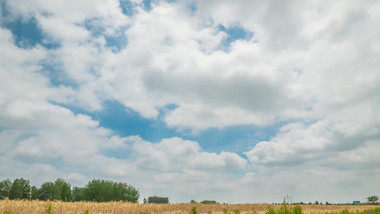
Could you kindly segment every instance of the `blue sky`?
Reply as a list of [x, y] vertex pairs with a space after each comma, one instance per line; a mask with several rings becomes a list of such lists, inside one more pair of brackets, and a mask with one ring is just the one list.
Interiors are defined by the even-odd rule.
[[[192, 133], [191, 130], [178, 131], [174, 128], [169, 128], [159, 117], [154, 119], [148, 119], [143, 117], [133, 110], [116, 101], [104, 101], [102, 110], [93, 112], [86, 111], [86, 109], [64, 105], [67, 108], [77, 114], [82, 113], [90, 116], [94, 119], [100, 122], [100, 126], [113, 130], [117, 134], [123, 137], [134, 135], [138, 135], [147, 141], [158, 142], [163, 139], [178, 136], [182, 138], [189, 139], [199, 142], [202, 147], [209, 152], [220, 152], [226, 149], [241, 153], [260, 141], [267, 140], [275, 134], [277, 127], [274, 125], [267, 127], [263, 127], [251, 125], [235, 126], [223, 128], [213, 128], [197, 133]], [[5, 27], [11, 31], [15, 38], [16, 45], [21, 48], [31, 48], [37, 45], [41, 45], [49, 49], [55, 49], [59, 44], [50, 43], [45, 41], [44, 33], [38, 26], [36, 19], [32, 17], [28, 20], [24, 20], [20, 17], [5, 24]], [[218, 30], [227, 34], [221, 44], [223, 49], [228, 49], [232, 42], [239, 40], [248, 40], [252, 38], [252, 33], [239, 26], [232, 26], [227, 28], [222, 25], [218, 25]], [[108, 36], [103, 34], [101, 28], [97, 29], [90, 26], [86, 26], [87, 30], [97, 37], [104, 37], [106, 42], [105, 46], [111, 48], [117, 52], [123, 49], [127, 44], [127, 36], [121, 33], [114, 36]], [[49, 65], [48, 61], [42, 71], [42, 73], [47, 76], [53, 86], [66, 85], [76, 86], [65, 77], [59, 65]], [[133, 15], [133, 6], [131, 2], [122, 0], [120, 6], [124, 14], [129, 16]], [[143, 1], [143, 9], [150, 10], [150, 1]], [[7, 8], [3, 6], [5, 14], [8, 14]], [[164, 114], [163, 110], [160, 114]]]
[[281, 201], [284, 195], [291, 195], [295, 201], [312, 201], [319, 200], [333, 202], [360, 200], [371, 194], [378, 194], [379, 185], [375, 178], [379, 176], [378, 159], [380, 132], [378, 83], [380, 79], [377, 60], [380, 54], [377, 23], [380, 5], [369, 1], [352, 4], [341, 2], [329, 3], [307, 1], [300, 4], [295, 1], [286, 2], [204, 1], [146, 1], [134, 0], [58, 1], [54, 3], [37, 0], [3, 1], [1, 2], [0, 63], [0, 158], [2, 175], [0, 179], [25, 177], [38, 186], [44, 181], [64, 178], [75, 186], [85, 185], [90, 179], [99, 178], [126, 182], [140, 188], [142, 199], [151, 195], [164, 195], [176, 202], [211, 199], [223, 202], [249, 203]]

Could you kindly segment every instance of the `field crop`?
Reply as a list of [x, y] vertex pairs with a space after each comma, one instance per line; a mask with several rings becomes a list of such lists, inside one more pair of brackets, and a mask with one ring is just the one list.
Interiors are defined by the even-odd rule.
[[[170, 214], [178, 214], [176, 213], [189, 214], [194, 207], [196, 207], [196, 213], [211, 213], [215, 214], [230, 213], [250, 213], [265, 214], [271, 207], [275, 210], [280, 210], [283, 205], [261, 204], [199, 204], [143, 204], [123, 202], [105, 202], [101, 203], [91, 202], [65, 202], [57, 201], [49, 202], [45, 201], [5, 200], [0, 200], [0, 214], [18, 214], [44, 214], [48, 213], [53, 214], [81, 214], [85, 213], [94, 214], [137, 214], [148, 213], [153, 214], [157, 213]], [[304, 214], [345, 214], [356, 213], [380, 207], [379, 205], [301, 205]], [[288, 205], [290, 208], [295, 205]]]

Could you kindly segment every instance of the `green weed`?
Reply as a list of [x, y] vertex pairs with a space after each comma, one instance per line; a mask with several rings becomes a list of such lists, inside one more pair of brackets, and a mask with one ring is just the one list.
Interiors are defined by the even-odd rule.
[[233, 212], [235, 214], [240, 214], [240, 210], [238, 209], [234, 209]]
[[53, 206], [52, 208], [52, 203], [49, 203], [47, 207], [47, 214], [52, 214]]
[[197, 214], [197, 211], [195, 206], [194, 206], [189, 213], [190, 214]]

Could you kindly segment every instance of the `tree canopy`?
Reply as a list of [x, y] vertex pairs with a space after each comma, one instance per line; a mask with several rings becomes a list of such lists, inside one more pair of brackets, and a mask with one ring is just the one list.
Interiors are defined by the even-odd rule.
[[13, 181], [7, 179], [0, 182], [0, 199], [8, 198], [11, 199], [27, 199], [50, 200], [73, 201], [95, 201], [99, 202], [116, 201], [120, 201], [137, 202], [139, 198], [139, 191], [132, 186], [122, 182], [114, 182], [112, 181], [95, 179], [91, 181], [84, 187], [75, 187], [72, 189], [70, 184], [63, 179], [59, 178], [54, 182], [45, 182], [38, 188], [35, 186], [31, 186], [29, 180], [20, 178]]
[[367, 197], [368, 202], [371, 203], [375, 203], [379, 201], [379, 197], [374, 195], [372, 196]]

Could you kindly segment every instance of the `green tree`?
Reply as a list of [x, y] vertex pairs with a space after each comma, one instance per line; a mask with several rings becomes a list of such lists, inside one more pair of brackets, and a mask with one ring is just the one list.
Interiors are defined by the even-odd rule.
[[85, 194], [87, 199], [91, 201], [102, 202], [111, 201], [111, 200], [113, 193], [113, 186], [111, 181], [102, 180], [96, 179], [94, 179], [87, 184], [85, 188]]
[[8, 197], [9, 197], [10, 191], [11, 191], [12, 183], [10, 179], [7, 179], [0, 182], [0, 199], [4, 199]]
[[87, 184], [84, 191], [86, 200], [101, 202], [112, 201], [122, 201], [137, 202], [139, 197], [139, 193], [137, 189], [125, 183], [118, 183], [110, 181], [104, 180], [94, 179]]
[[74, 187], [72, 193], [72, 200], [75, 201], [79, 201], [90, 200], [86, 198], [85, 192], [85, 188], [83, 187]]
[[55, 186], [53, 182], [47, 182], [43, 183], [37, 193], [37, 198], [40, 200], [53, 200], [54, 198], [54, 196]]
[[71, 185], [64, 180], [62, 179], [57, 179], [54, 184], [54, 190], [53, 199], [57, 200], [70, 201], [71, 201], [72, 197], [71, 189]]
[[119, 182], [117, 187], [122, 189], [123, 196], [122, 199], [124, 201], [132, 202], [134, 203], [138, 202], [138, 201], [140, 194], [138, 190], [132, 186], [125, 183], [123, 183]]
[[367, 201], [370, 203], [377, 203], [375, 202], [379, 201], [379, 197], [374, 195], [372, 196], [367, 197]]
[[18, 178], [20, 179], [15, 179], [12, 184], [9, 196], [10, 199], [30, 199], [30, 196], [31, 188], [29, 180], [24, 179], [22, 178]]
[[38, 199], [38, 188], [37, 187], [33, 185], [31, 188], [31, 199], [34, 200]]

